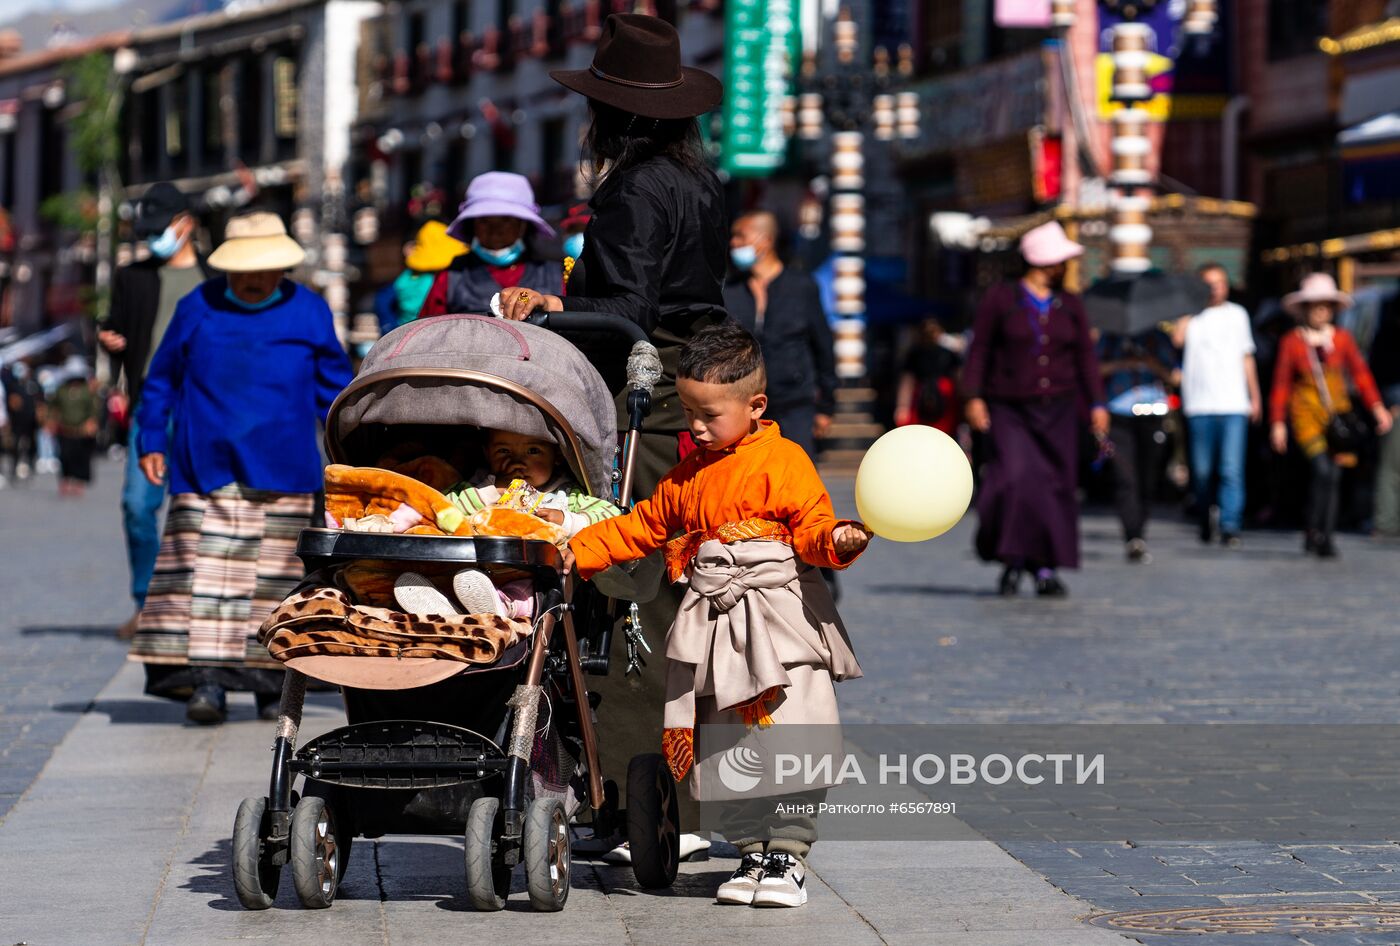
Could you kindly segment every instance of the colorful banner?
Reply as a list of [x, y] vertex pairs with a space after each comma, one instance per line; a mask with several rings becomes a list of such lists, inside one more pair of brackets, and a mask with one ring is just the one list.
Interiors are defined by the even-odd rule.
[[[1151, 31], [1150, 45], [1153, 50], [1147, 69], [1153, 98], [1142, 104], [1153, 121], [1219, 119], [1230, 95], [1230, 72], [1227, 16], [1230, 4], [1218, 3], [1219, 17], [1211, 34], [1203, 36], [1188, 36], [1172, 13], [1184, 13], [1185, 4], [1159, 3], [1136, 18], [1135, 22], [1145, 24]], [[1095, 69], [1099, 118], [1109, 120], [1122, 106], [1111, 99], [1113, 69], [1111, 53], [1113, 27], [1124, 20], [1118, 13], [1099, 7], [1099, 54], [1096, 58]]]
[[727, 0], [725, 11], [726, 24], [725, 91], [720, 166], [734, 176], [767, 176], [783, 164], [788, 140], [783, 129], [783, 99], [787, 97], [801, 52], [801, 36], [793, 0]]

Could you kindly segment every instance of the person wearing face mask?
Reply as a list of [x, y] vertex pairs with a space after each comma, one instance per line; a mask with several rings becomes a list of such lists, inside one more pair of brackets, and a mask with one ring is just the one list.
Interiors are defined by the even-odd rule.
[[295, 535], [311, 521], [315, 495], [323, 483], [317, 431], [335, 397], [351, 378], [350, 362], [336, 335], [331, 312], [319, 295], [283, 277], [306, 255], [274, 213], [254, 212], [230, 219], [224, 241], [208, 261], [227, 276], [210, 280], [181, 300], [150, 366], [138, 415], [140, 467], [150, 484], [168, 483], [173, 498], [155, 572], [132, 645], [131, 658], [146, 664], [146, 693], [186, 701], [188, 719], [203, 724], [221, 723], [227, 714], [226, 690], [253, 691], [260, 716], [275, 717], [284, 671], [255, 640], [261, 621], [299, 582], [304, 572], [295, 554]]
[[458, 256], [434, 281], [419, 314], [419, 318], [452, 313], [489, 314], [492, 297], [507, 290], [532, 290], [557, 294], [563, 287], [563, 262], [538, 253], [527, 236], [530, 229], [552, 239], [554, 232], [541, 216], [529, 180], [518, 173], [488, 172], [475, 177], [468, 187], [465, 201], [447, 231], [448, 235], [470, 245], [470, 252]]
[[[124, 376], [131, 417], [138, 409], [144, 380], [153, 357], [171, 321], [178, 301], [213, 274], [197, 250], [194, 239], [198, 224], [187, 197], [171, 183], [153, 184], [134, 205], [133, 229], [150, 250], [146, 258], [118, 268], [113, 277], [109, 316], [99, 327], [98, 340], [113, 362], [113, 379]], [[131, 637], [154, 570], [160, 535], [160, 511], [165, 499], [164, 486], [152, 484], [141, 474], [137, 464], [139, 428], [135, 423], [130, 426], [122, 507], [135, 613], [117, 632], [124, 639]]]
[[724, 287], [724, 306], [736, 320], [759, 339], [768, 373], [768, 408], [765, 416], [778, 424], [783, 436], [798, 443], [815, 460], [815, 439], [826, 435], [834, 412], [836, 382], [833, 337], [821, 305], [819, 287], [809, 275], [786, 268], [776, 251], [779, 229], [775, 216], [767, 211], [757, 211], [739, 216], [731, 228], [730, 257], [738, 275]]
[[467, 251], [468, 247], [460, 241], [447, 235], [447, 226], [436, 220], [425, 223], [419, 230], [413, 240], [404, 247], [404, 268], [392, 283], [382, 288], [375, 296], [375, 309], [379, 319], [381, 336], [400, 326], [418, 318], [424, 302], [438, 275], [456, 258]]
[[979, 524], [975, 545], [982, 560], [1003, 563], [1000, 593], [1014, 596], [1025, 573], [1033, 574], [1037, 595], [1058, 598], [1068, 593], [1057, 570], [1079, 566], [1077, 489], [1079, 405], [1090, 406], [1092, 431], [1101, 440], [1107, 436], [1110, 418], [1104, 403], [1101, 374], [1086, 314], [1078, 297], [1061, 289], [1068, 261], [1082, 254], [1083, 247], [1069, 239], [1057, 222], [1050, 222], [1025, 233], [1019, 245], [1026, 269], [1017, 283], [992, 286], [978, 308], [964, 370], [965, 414], [970, 427], [990, 440], [977, 501]]

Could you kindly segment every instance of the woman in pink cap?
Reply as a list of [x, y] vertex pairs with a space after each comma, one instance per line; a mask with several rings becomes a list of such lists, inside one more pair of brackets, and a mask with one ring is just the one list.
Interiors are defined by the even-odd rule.
[[1280, 344], [1270, 401], [1271, 444], [1278, 453], [1287, 451], [1289, 423], [1295, 439], [1311, 466], [1311, 485], [1304, 552], [1328, 559], [1337, 555], [1332, 535], [1335, 525], [1341, 469], [1356, 465], [1355, 438], [1342, 436], [1333, 418], [1351, 416], [1348, 375], [1382, 435], [1390, 430], [1393, 418], [1384, 405], [1372, 375], [1350, 332], [1332, 325], [1337, 312], [1351, 306], [1353, 299], [1339, 289], [1330, 274], [1318, 273], [1304, 277], [1299, 290], [1284, 297], [1283, 307], [1303, 323], [1284, 337]]
[[1000, 593], [1016, 595], [1024, 573], [1033, 573], [1038, 595], [1056, 597], [1068, 593], [1056, 570], [1078, 567], [1077, 449], [1079, 404], [1090, 405], [1093, 432], [1102, 439], [1110, 426], [1087, 316], [1078, 297], [1061, 290], [1067, 261], [1083, 253], [1083, 247], [1069, 239], [1059, 224], [1051, 221], [1026, 233], [1019, 244], [1026, 270], [1018, 282], [991, 287], [977, 312], [963, 376], [967, 420], [972, 429], [987, 435], [990, 447], [977, 502], [979, 526], [975, 547], [984, 561], [1001, 561]]
[[528, 238], [529, 230], [550, 238], [555, 233], [542, 217], [527, 177], [509, 172], [488, 172], [473, 178], [455, 221], [448, 227], [448, 235], [470, 245], [470, 252], [458, 256], [447, 269], [439, 273], [422, 306], [419, 317], [456, 313], [489, 313], [492, 296], [509, 290], [559, 293], [563, 285], [563, 262], [538, 252]]

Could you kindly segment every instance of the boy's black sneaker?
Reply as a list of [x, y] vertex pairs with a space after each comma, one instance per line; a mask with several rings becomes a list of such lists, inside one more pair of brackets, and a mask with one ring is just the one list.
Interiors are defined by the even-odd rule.
[[1230, 549], [1238, 549], [1242, 547], [1242, 540], [1239, 534], [1235, 533], [1223, 533], [1221, 539], [1221, 543], [1223, 547]]
[[767, 854], [762, 864], [762, 876], [752, 900], [752, 905], [756, 907], [796, 907], [806, 904], [807, 892], [805, 888], [805, 865], [796, 857], [788, 853], [776, 852]]

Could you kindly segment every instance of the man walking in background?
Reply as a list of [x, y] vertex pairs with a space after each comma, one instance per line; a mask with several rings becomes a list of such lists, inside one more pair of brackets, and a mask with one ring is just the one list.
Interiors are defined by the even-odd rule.
[[[1210, 290], [1209, 305], [1200, 314], [1179, 320], [1172, 340], [1183, 349], [1181, 388], [1182, 407], [1188, 423], [1192, 480], [1201, 518], [1200, 535], [1202, 542], [1209, 543], [1216, 537], [1211, 517], [1212, 506], [1218, 501], [1220, 538], [1225, 547], [1239, 547], [1245, 499], [1244, 476], [1248, 424], [1261, 418], [1261, 401], [1255, 361], [1255, 347], [1248, 314], [1240, 305], [1229, 301], [1229, 275], [1221, 263], [1207, 263], [1198, 272]], [[1212, 487], [1218, 476], [1218, 493]]]
[[131, 577], [131, 591], [137, 613], [118, 630], [119, 637], [131, 638], [154, 570], [160, 540], [159, 517], [166, 487], [152, 484], [140, 471], [138, 463], [136, 412], [144, 379], [179, 301], [212, 274], [193, 246], [198, 223], [187, 199], [174, 185], [161, 182], [150, 187], [135, 206], [135, 234], [146, 241], [150, 256], [117, 269], [113, 279], [110, 313], [97, 338], [114, 360], [114, 375], [124, 372], [129, 400], [130, 429], [122, 506]]
[[764, 417], [777, 422], [783, 436], [800, 444], [815, 462], [815, 440], [827, 432], [834, 412], [836, 382], [833, 337], [820, 301], [819, 288], [811, 276], [787, 268], [777, 254], [779, 227], [773, 213], [757, 210], [738, 217], [731, 229], [731, 260], [739, 275], [724, 287], [724, 303], [730, 314], [759, 340], [767, 369], [769, 405]]

